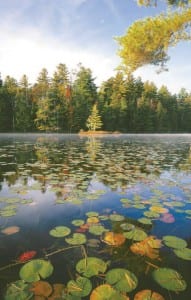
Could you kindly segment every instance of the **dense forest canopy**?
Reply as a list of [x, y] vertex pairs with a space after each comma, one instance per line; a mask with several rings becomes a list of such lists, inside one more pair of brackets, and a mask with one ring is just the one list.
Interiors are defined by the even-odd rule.
[[153, 82], [144, 82], [139, 78], [129, 77], [120, 72], [102, 83], [99, 89], [96, 87], [95, 80], [90, 69], [80, 65], [74, 74], [70, 74], [66, 65], [61, 63], [57, 67], [52, 77], [50, 77], [46, 68], [42, 69], [36, 81], [33, 85], [29, 84], [28, 78], [25, 74], [18, 83], [15, 79], [9, 76], [6, 77], [0, 88], [0, 132], [35, 132], [39, 131], [48, 132], [77, 132], [93, 128], [110, 131], [133, 132], [191, 132], [191, 95], [184, 88], [176, 95], [171, 94], [164, 85], [159, 90]]

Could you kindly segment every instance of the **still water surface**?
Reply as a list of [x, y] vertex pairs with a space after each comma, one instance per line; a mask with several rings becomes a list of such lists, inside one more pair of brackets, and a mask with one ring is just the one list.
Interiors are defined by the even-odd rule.
[[[147, 288], [158, 293], [166, 300], [191, 300], [191, 171], [191, 135], [122, 135], [98, 137], [80, 137], [76, 135], [8, 135], [0, 134], [0, 289], [0, 299], [35, 299], [33, 293], [24, 297], [22, 288], [18, 298], [11, 298], [10, 284], [18, 284], [18, 280], [24, 279], [30, 286], [34, 280], [26, 279], [19, 270], [29, 261], [22, 261], [21, 254], [32, 250], [35, 254], [33, 260], [40, 259], [51, 263], [53, 271], [43, 279], [50, 284], [64, 284], [64, 291], [59, 299], [99, 299], [92, 296], [93, 289], [105, 283], [110, 284], [113, 290], [117, 290], [116, 299], [135, 299], [137, 293]], [[113, 285], [107, 278], [107, 272], [116, 268], [124, 268], [137, 277], [130, 284], [128, 292]], [[76, 264], [83, 258], [87, 264], [87, 257], [101, 258], [106, 264], [106, 270], [90, 277], [76, 270]], [[87, 295], [75, 293], [70, 289], [69, 280], [76, 280], [79, 276], [88, 277], [92, 286]], [[51, 230], [59, 226], [64, 226], [70, 229], [70, 233], [59, 237], [51, 234]], [[161, 271], [162, 280], [155, 277], [157, 270]], [[72, 234], [81, 233], [76, 240]], [[52, 299], [51, 295], [40, 299]], [[173, 286], [165, 285], [171, 281]], [[138, 238], [134, 233], [138, 229]]]

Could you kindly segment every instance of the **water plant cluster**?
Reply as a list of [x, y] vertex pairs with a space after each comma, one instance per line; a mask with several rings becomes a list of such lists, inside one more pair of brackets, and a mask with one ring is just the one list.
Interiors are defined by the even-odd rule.
[[[0, 265], [1, 288], [2, 292], [1, 298], [7, 300], [27, 299], [40, 300], [120, 299], [140, 300], [145, 299], [171, 300], [186, 299], [191, 292], [190, 277], [191, 244], [189, 228], [191, 220], [191, 184], [188, 158], [185, 154], [188, 146], [183, 144], [177, 149], [175, 143], [168, 155], [165, 144], [160, 145], [141, 144], [139, 140], [131, 144], [123, 139], [113, 144], [113, 150], [107, 142], [98, 140], [99, 151], [91, 153], [90, 139], [80, 140], [78, 144], [72, 140], [47, 148], [41, 143], [17, 143], [10, 145], [2, 145], [0, 149], [0, 163], [3, 169], [0, 196], [0, 230], [2, 254]], [[143, 159], [147, 151], [153, 155]], [[136, 167], [141, 160], [141, 167]]]

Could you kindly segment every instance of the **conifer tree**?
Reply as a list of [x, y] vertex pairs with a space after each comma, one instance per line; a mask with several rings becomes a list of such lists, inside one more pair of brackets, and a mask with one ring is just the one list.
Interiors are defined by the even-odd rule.
[[86, 125], [90, 131], [96, 131], [96, 130], [101, 128], [102, 127], [102, 123], [101, 118], [98, 111], [96, 103], [95, 105], [94, 103], [91, 114], [88, 118], [86, 124]]

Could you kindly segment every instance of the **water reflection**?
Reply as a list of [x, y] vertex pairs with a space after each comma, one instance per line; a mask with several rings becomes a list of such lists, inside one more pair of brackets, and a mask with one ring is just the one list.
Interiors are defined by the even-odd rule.
[[91, 179], [96, 175], [97, 179], [112, 189], [120, 188], [125, 189], [126, 187], [139, 181], [147, 182], [156, 178], [165, 170], [189, 170], [191, 157], [190, 148], [190, 142], [187, 138], [180, 141], [179, 138], [170, 140], [170, 138], [157, 139], [152, 137], [144, 139], [135, 137], [103, 138], [90, 137], [81, 139], [77, 137], [61, 140], [58, 136], [38, 137], [34, 140], [11, 141], [8, 145], [5, 140], [0, 149], [0, 167], [1, 165], [0, 178], [1, 182], [6, 181], [9, 186], [14, 185], [19, 179], [23, 179], [23, 184], [27, 185], [28, 177], [31, 177], [41, 184], [42, 190], [46, 190], [47, 186], [50, 182], [58, 180], [60, 184], [68, 181], [76, 186], [83, 185], [88, 185]]
[[[0, 225], [3, 230], [12, 226], [16, 226], [21, 230], [15, 234], [6, 237], [1, 230], [0, 250], [1, 249], [0, 267], [13, 261], [22, 251], [33, 250], [37, 251], [39, 257], [61, 248], [65, 245], [64, 238], [56, 241], [48, 234], [55, 226], [69, 226], [73, 232], [82, 232], [86, 234], [87, 242], [85, 246], [88, 255], [97, 256], [110, 261], [112, 267], [126, 267], [140, 278], [139, 289], [149, 287], [162, 293], [168, 299], [185, 299], [191, 291], [190, 280], [190, 262], [181, 260], [174, 255], [172, 249], [168, 249], [164, 244], [160, 251], [160, 257], [155, 261], [143, 255], [133, 253], [130, 248], [134, 240], [127, 238], [124, 244], [116, 248], [113, 241], [109, 245], [104, 244], [103, 233], [107, 230], [118, 233], [129, 226], [137, 229], [144, 234], [162, 239], [166, 235], [175, 235], [186, 240], [189, 249], [191, 245], [191, 233], [189, 229], [191, 224], [191, 179], [190, 175], [191, 159], [191, 136], [161, 136], [142, 135], [138, 136], [128, 135], [97, 137], [86, 137], [54, 135], [37, 135], [21, 136], [17, 135], [0, 138], [0, 180], [1, 184], [0, 199]], [[169, 295], [152, 282], [150, 275], [156, 265], [162, 267], [168, 266], [177, 269], [184, 277], [188, 284], [188, 288], [184, 294], [177, 294]], [[72, 263], [68, 266], [70, 274], [64, 277], [65, 282], [70, 279], [71, 274], [76, 274], [75, 265], [81, 256], [81, 249], [76, 249], [67, 254], [51, 258], [54, 266], [65, 268], [65, 264]], [[1, 287], [4, 291], [7, 283], [18, 279], [19, 267], [10, 275], [9, 269], [2, 279]], [[86, 212], [96, 212], [96, 218], [90, 230], [88, 225]], [[71, 223], [76, 219], [84, 220], [85, 226], [77, 228]], [[61, 270], [59, 269], [51, 280], [56, 283], [60, 281]], [[98, 229], [103, 232], [97, 236]], [[130, 296], [133, 299], [135, 293]], [[126, 235], [128, 237], [128, 229]]]

